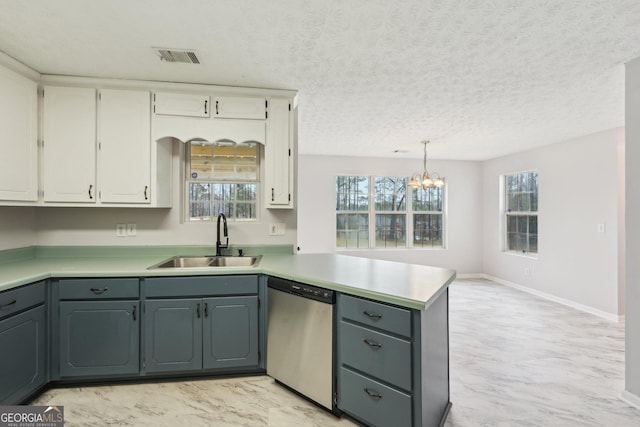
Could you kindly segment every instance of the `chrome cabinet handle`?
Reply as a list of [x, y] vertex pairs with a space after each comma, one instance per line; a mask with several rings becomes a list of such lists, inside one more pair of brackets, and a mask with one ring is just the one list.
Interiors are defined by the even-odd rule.
[[206, 116], [207, 112], [207, 106], [208, 100], [205, 100], [204, 103], [204, 113]]
[[101, 294], [107, 291], [108, 291], [108, 287], [103, 287], [105, 288], [93, 288], [89, 289], [94, 293], [97, 294]]
[[370, 339], [364, 338], [363, 341], [366, 344], [371, 347], [376, 349], [377, 350], [382, 348], [383, 347], [382, 344], [377, 343], [369, 340]]
[[215, 103], [216, 109], [216, 115], [219, 115], [218, 104], [219, 101], [216, 101], [216, 105]]
[[136, 311], [137, 306], [134, 303], [133, 307], [132, 316], [133, 316], [133, 320], [135, 321], [137, 320]]
[[380, 393], [376, 391], [373, 391], [366, 387], [364, 387], [364, 392], [371, 397], [377, 399], [382, 399], [383, 395]]
[[93, 200], [92, 189], [93, 189], [93, 185], [90, 185], [88, 191], [89, 199]]
[[144, 199], [147, 200], [148, 200], [148, 186], [145, 186], [144, 191]]
[[383, 316], [381, 314], [369, 313], [367, 310], [363, 311], [363, 314], [376, 321], [382, 319]]
[[16, 304], [17, 300], [15, 298], [14, 300], [6, 304], [2, 305], [0, 305], [0, 309], [2, 309], [7, 308]]
[[272, 198], [272, 202], [275, 201], [275, 190], [273, 187], [271, 190], [272, 195], [271, 200]]
[[196, 310], [197, 316], [197, 318], [200, 318], [201, 317], [200, 310], [200, 305], [198, 302]]
[[208, 304], [206, 301], [204, 304], [204, 317], [207, 318], [208, 316]]

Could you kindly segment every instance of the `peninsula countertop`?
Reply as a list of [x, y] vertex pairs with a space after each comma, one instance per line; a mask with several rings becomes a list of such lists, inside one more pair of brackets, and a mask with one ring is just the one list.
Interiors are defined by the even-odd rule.
[[263, 274], [293, 280], [413, 309], [424, 310], [442, 293], [455, 278], [455, 271], [442, 268], [371, 259], [354, 256], [330, 254], [302, 254], [264, 253], [259, 264], [254, 267], [218, 267], [155, 269], [147, 268], [175, 255], [202, 255], [202, 250], [179, 248], [91, 248], [74, 247], [70, 248], [27, 248], [15, 251], [6, 251], [0, 259], [0, 292], [23, 285], [51, 278], [153, 277], [211, 275]]

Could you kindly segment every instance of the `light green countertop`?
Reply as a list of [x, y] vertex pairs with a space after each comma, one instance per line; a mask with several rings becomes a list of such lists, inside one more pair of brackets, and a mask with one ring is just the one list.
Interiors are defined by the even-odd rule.
[[193, 268], [171, 269], [146, 269], [174, 255], [203, 255], [212, 253], [210, 248], [193, 247], [105, 248], [88, 247], [58, 248], [41, 248], [27, 248], [0, 253], [0, 291], [50, 278], [97, 277], [145, 277], [242, 274], [265, 274], [316, 285], [321, 287], [414, 309], [424, 310], [445, 290], [455, 277], [454, 270], [333, 254], [313, 254], [293, 255], [282, 250], [266, 250], [262, 248], [246, 248], [246, 254], [262, 253], [263, 257], [257, 267]]

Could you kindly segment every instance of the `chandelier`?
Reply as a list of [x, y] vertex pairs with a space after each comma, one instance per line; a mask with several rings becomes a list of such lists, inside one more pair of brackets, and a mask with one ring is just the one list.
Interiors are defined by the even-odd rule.
[[443, 177], [436, 173], [430, 174], [427, 169], [427, 145], [430, 141], [421, 141], [422, 144], [424, 144], [424, 155], [423, 172], [422, 174], [418, 173], [413, 174], [409, 183], [410, 186], [415, 189], [421, 187], [425, 189], [436, 187], [440, 188], [444, 186], [445, 182]]

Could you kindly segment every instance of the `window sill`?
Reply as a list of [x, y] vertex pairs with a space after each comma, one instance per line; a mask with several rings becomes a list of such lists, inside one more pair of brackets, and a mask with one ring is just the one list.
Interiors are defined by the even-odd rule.
[[525, 253], [514, 251], [502, 251], [502, 253], [507, 255], [524, 258], [534, 259], [538, 259], [538, 254], [536, 253]]

